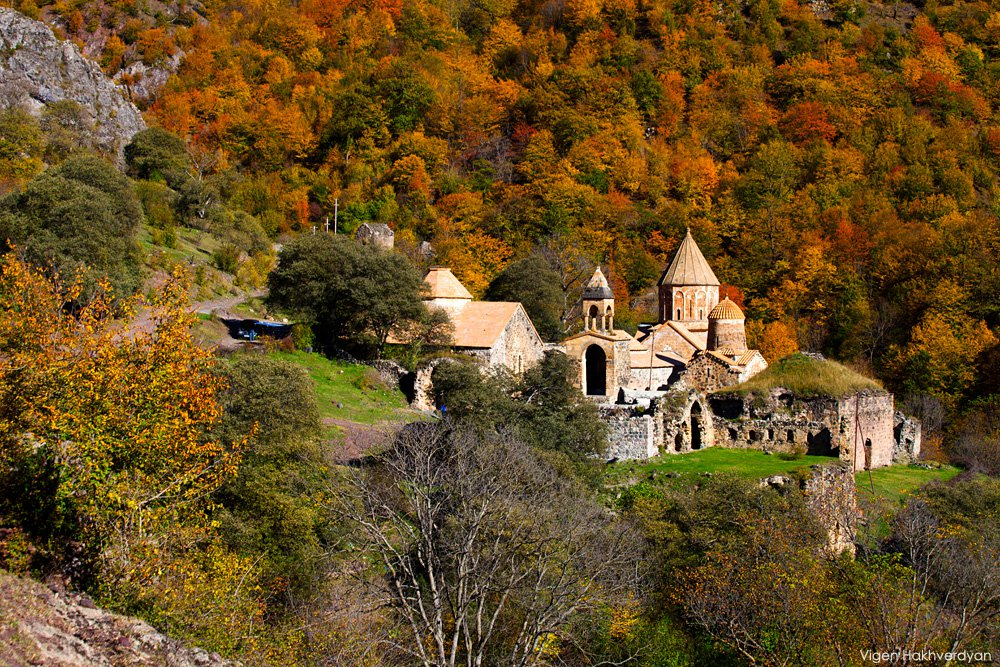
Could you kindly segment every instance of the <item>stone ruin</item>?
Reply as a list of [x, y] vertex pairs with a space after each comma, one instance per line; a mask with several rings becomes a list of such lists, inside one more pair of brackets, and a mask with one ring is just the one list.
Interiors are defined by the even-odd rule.
[[742, 449], [755, 449], [769, 453], [807, 454], [836, 457], [859, 470], [915, 461], [920, 454], [920, 422], [895, 411], [893, 395], [886, 391], [865, 390], [841, 397], [821, 396], [797, 396], [785, 389], [777, 388], [763, 396], [758, 393], [719, 392], [708, 394], [695, 390], [658, 395], [654, 393], [621, 391], [618, 404], [600, 406], [601, 414], [610, 427], [608, 459], [643, 459], [659, 454], [682, 453], [713, 446]]
[[774, 475], [761, 480], [761, 486], [770, 486], [781, 490], [794, 486], [800, 488], [805, 498], [807, 507], [827, 533], [827, 549], [834, 554], [848, 552], [853, 556], [855, 552], [855, 540], [860, 513], [857, 502], [856, 486], [853, 471], [849, 464], [842, 462], [812, 465], [797, 479], [784, 475]]

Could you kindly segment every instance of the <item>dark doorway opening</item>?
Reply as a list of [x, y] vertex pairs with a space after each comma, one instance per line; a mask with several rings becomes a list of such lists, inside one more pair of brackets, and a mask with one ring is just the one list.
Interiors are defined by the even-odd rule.
[[593, 396], [602, 396], [606, 395], [606, 356], [603, 350], [597, 345], [590, 345], [585, 352], [586, 394]]
[[696, 450], [700, 449], [702, 445], [702, 409], [699, 403], [694, 403], [691, 408], [691, 449]]
[[674, 442], [674, 446], [675, 452], [680, 452], [683, 447], [683, 434], [680, 432], [678, 432], [675, 437]]
[[838, 456], [839, 452], [837, 448], [834, 448], [832, 444], [832, 435], [828, 428], [824, 428], [815, 433], [809, 433], [807, 437], [807, 454], [811, 455], [826, 456]]

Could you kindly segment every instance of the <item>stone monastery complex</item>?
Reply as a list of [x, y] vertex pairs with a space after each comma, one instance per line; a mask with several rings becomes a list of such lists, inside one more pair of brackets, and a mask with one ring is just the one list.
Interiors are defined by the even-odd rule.
[[[425, 278], [427, 306], [444, 311], [454, 327], [453, 349], [479, 359], [485, 367], [503, 367], [518, 374], [538, 363], [548, 349], [563, 352], [578, 364], [578, 385], [582, 393], [599, 404], [600, 413], [609, 426], [608, 459], [638, 459], [713, 446], [759, 449], [770, 453], [797, 452], [838, 457], [855, 470], [911, 461], [920, 454], [920, 423], [895, 411], [893, 395], [881, 389], [868, 389], [842, 396], [799, 396], [778, 386], [765, 394], [741, 392], [738, 386], [769, 367], [759, 351], [747, 348], [744, 313], [728, 296], [720, 300], [720, 283], [689, 231], [658, 282], [658, 323], [642, 326], [634, 336], [615, 326], [615, 298], [599, 266], [583, 288], [581, 306], [583, 330], [556, 345], [545, 345], [520, 302], [477, 302], [447, 267], [432, 267]], [[430, 410], [430, 382], [437, 359], [415, 372], [413, 406]], [[815, 354], [815, 363], [827, 363]]]

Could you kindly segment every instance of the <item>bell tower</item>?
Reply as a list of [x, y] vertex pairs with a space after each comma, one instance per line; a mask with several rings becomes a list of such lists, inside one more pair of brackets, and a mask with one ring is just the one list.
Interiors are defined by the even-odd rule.
[[614, 330], [614, 313], [615, 305], [613, 293], [605, 276], [598, 265], [590, 280], [584, 286], [582, 297], [582, 306], [584, 326], [584, 330], [593, 330], [605, 332]]

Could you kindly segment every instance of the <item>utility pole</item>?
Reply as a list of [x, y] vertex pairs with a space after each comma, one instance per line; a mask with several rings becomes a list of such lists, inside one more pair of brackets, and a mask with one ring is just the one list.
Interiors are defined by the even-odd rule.
[[329, 233], [329, 226], [330, 228], [329, 221], [329, 217], [327, 216], [324, 223], [325, 231], [328, 235]]
[[339, 209], [339, 198], [335, 198], [335, 211], [334, 230], [334, 234], [338, 233], [337, 232], [338, 217]]

